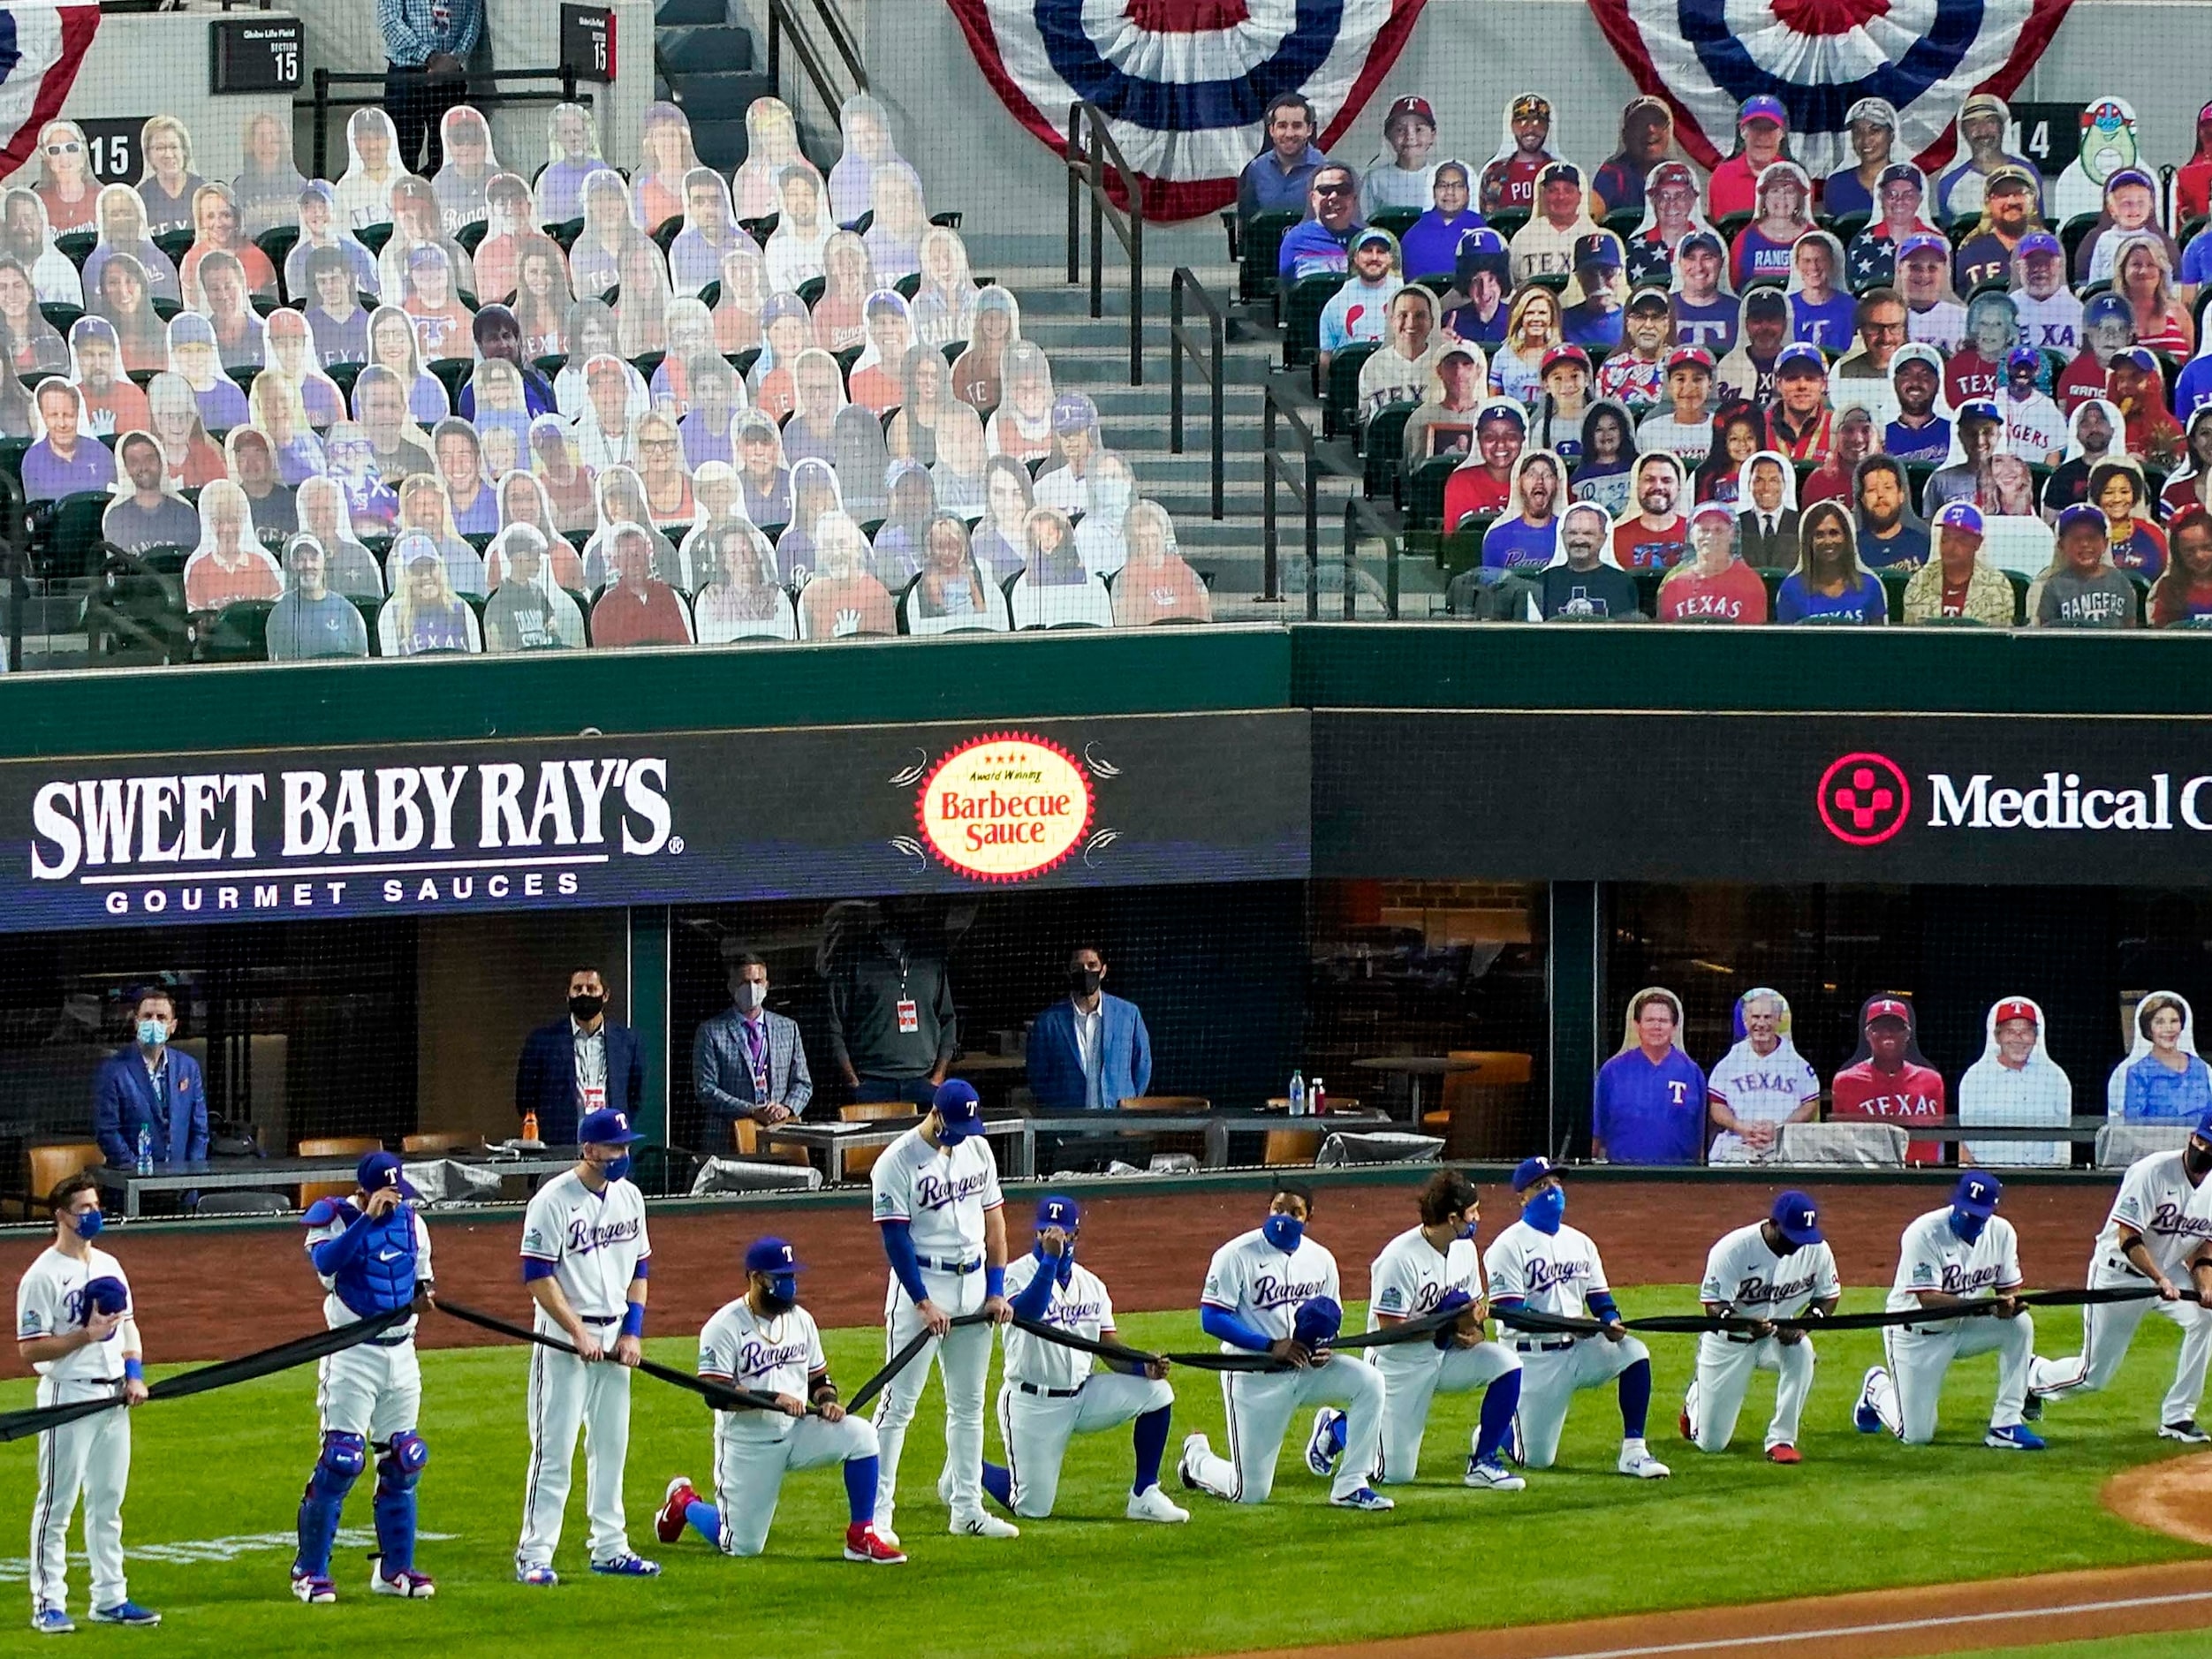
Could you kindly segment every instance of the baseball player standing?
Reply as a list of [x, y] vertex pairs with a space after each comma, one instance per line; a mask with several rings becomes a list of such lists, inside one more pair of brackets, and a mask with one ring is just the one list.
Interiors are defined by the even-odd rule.
[[[982, 1465], [982, 1488], [1001, 1504], [1024, 1519], [1043, 1519], [1053, 1511], [1066, 1445], [1074, 1435], [1105, 1431], [1134, 1421], [1135, 1474], [1124, 1513], [1128, 1519], [1176, 1524], [1188, 1520], [1188, 1511], [1168, 1499], [1159, 1484], [1159, 1470], [1169, 1436], [1173, 1390], [1165, 1380], [1166, 1362], [1096, 1372], [1088, 1353], [1044, 1339], [1009, 1323], [1004, 1330], [1004, 1371], [996, 1411], [1008, 1463]], [[1015, 1315], [1095, 1342], [1115, 1339], [1112, 1302], [1101, 1277], [1075, 1260], [1081, 1216], [1075, 1199], [1049, 1194], [1038, 1204], [1033, 1251], [1008, 1267], [1005, 1284]]]
[[2211, 1439], [2195, 1422], [2212, 1348], [2212, 1312], [2193, 1300], [2182, 1300], [2193, 1256], [2212, 1239], [2212, 1207], [2208, 1207], [2205, 1177], [2212, 1171], [2212, 1111], [2201, 1117], [2183, 1149], [2148, 1155], [2130, 1165], [2093, 1252], [2087, 1285], [2095, 1290], [2156, 1288], [2158, 1299], [2084, 1305], [2082, 1350], [2074, 1357], [2032, 1360], [2026, 1416], [2039, 1417], [2043, 1402], [2103, 1389], [2114, 1379], [2144, 1315], [2154, 1308], [2178, 1324], [2183, 1334], [2176, 1375], [2161, 1408], [2158, 1435], [2191, 1444]]
[[1617, 1470], [1636, 1479], [1665, 1479], [1671, 1471], [1648, 1449], [1645, 1435], [1652, 1384], [1648, 1349], [1625, 1330], [1594, 1242], [1563, 1222], [1566, 1196], [1558, 1174], [1547, 1158], [1526, 1159], [1515, 1169], [1511, 1186], [1521, 1202], [1521, 1216], [1494, 1240], [1487, 1254], [1489, 1299], [1493, 1311], [1521, 1308], [1557, 1317], [1595, 1317], [1605, 1329], [1596, 1337], [1518, 1332], [1509, 1340], [1524, 1369], [1515, 1426], [1521, 1463], [1529, 1469], [1551, 1467], [1573, 1393], [1616, 1380], [1624, 1431]]
[[[428, 1460], [428, 1446], [417, 1432], [420, 1394], [420, 1369], [413, 1339], [416, 1322], [412, 1317], [383, 1334], [324, 1358], [319, 1364], [317, 1399], [322, 1440], [320, 1455], [307, 1481], [298, 1516], [299, 1546], [291, 1577], [293, 1594], [305, 1603], [327, 1605], [338, 1600], [330, 1572], [331, 1554], [346, 1494], [367, 1468], [371, 1447], [378, 1453], [374, 1517], [379, 1549], [369, 1587], [376, 1594], [422, 1600], [436, 1593], [432, 1579], [414, 1569], [417, 1484]], [[325, 1322], [333, 1329], [415, 1304], [428, 1293], [433, 1277], [428, 1231], [407, 1202], [417, 1195], [404, 1178], [400, 1158], [382, 1150], [367, 1155], [356, 1167], [357, 1192], [350, 1200], [318, 1200], [305, 1214], [307, 1254], [325, 1290]]]
[[895, 1565], [906, 1558], [878, 1536], [873, 1525], [878, 1479], [878, 1438], [870, 1421], [845, 1413], [813, 1317], [798, 1303], [799, 1263], [792, 1245], [772, 1236], [757, 1240], [745, 1254], [747, 1293], [721, 1307], [707, 1322], [700, 1337], [698, 1375], [776, 1398], [779, 1410], [716, 1410], [716, 1504], [706, 1504], [684, 1474], [671, 1480], [655, 1525], [663, 1543], [678, 1543], [687, 1524], [723, 1554], [749, 1558], [762, 1553], [787, 1471], [841, 1463], [850, 1510], [844, 1554], [848, 1561]]
[[526, 1211], [521, 1247], [523, 1276], [536, 1304], [534, 1329], [564, 1340], [577, 1351], [572, 1356], [533, 1345], [526, 1404], [532, 1450], [526, 1481], [524, 1520], [516, 1556], [517, 1580], [539, 1587], [558, 1584], [552, 1561], [562, 1528], [578, 1432], [585, 1435], [590, 1569], [604, 1575], [651, 1577], [660, 1567], [632, 1552], [626, 1534], [622, 1487], [628, 1438], [631, 1370], [641, 1358], [651, 1251], [642, 1196], [628, 1177], [631, 1143], [639, 1139], [624, 1111], [603, 1107], [586, 1114], [578, 1125], [580, 1158], [573, 1169], [541, 1186]]
[[948, 1498], [952, 1534], [991, 1538], [1018, 1537], [1017, 1526], [982, 1510], [983, 1402], [992, 1342], [989, 1323], [951, 1328], [951, 1318], [981, 1310], [1000, 1323], [1011, 1315], [1005, 1296], [1006, 1250], [1002, 1192], [975, 1091], [963, 1079], [949, 1079], [936, 1087], [931, 1110], [918, 1125], [884, 1150], [872, 1171], [873, 1213], [891, 1269], [886, 1302], [887, 1358], [926, 1330], [929, 1338], [920, 1354], [884, 1387], [875, 1418], [882, 1462], [875, 1511], [876, 1535], [896, 1551], [901, 1544], [892, 1526], [898, 1469], [905, 1437], [934, 1362], [943, 1370], [945, 1395]]
[[1370, 1483], [1380, 1434], [1384, 1385], [1375, 1367], [1326, 1352], [1341, 1320], [1338, 1271], [1333, 1254], [1305, 1234], [1313, 1209], [1312, 1190], [1302, 1183], [1278, 1178], [1265, 1223], [1221, 1246], [1209, 1262], [1200, 1306], [1203, 1329], [1222, 1344], [1222, 1352], [1269, 1354], [1288, 1368], [1265, 1372], [1224, 1372], [1222, 1376], [1230, 1449], [1227, 1458], [1215, 1454], [1203, 1433], [1186, 1437], [1178, 1469], [1184, 1485], [1235, 1503], [1261, 1504], [1269, 1496], [1284, 1436], [1299, 1408], [1325, 1402], [1346, 1407], [1345, 1436], [1329, 1502], [1335, 1506], [1375, 1511], [1391, 1510], [1395, 1501], [1375, 1492]]
[[[147, 1400], [140, 1343], [126, 1280], [116, 1258], [92, 1245], [104, 1221], [95, 1181], [82, 1172], [62, 1179], [48, 1197], [55, 1216], [54, 1242], [33, 1261], [19, 1283], [18, 1299], [19, 1352], [39, 1374], [35, 1405], [43, 1407], [117, 1396], [127, 1407]], [[125, 1576], [120, 1511], [129, 1474], [130, 1427], [126, 1411], [104, 1411], [47, 1430], [39, 1436], [38, 1490], [29, 1528], [32, 1628], [43, 1634], [68, 1633], [76, 1628], [67, 1611], [67, 1532], [80, 1494], [84, 1501], [84, 1537], [92, 1575], [91, 1617], [97, 1622], [143, 1626], [159, 1625], [161, 1616], [129, 1600]]]
[[1813, 1346], [1802, 1329], [1775, 1330], [1770, 1321], [1832, 1314], [1840, 1299], [1840, 1284], [1831, 1251], [1818, 1224], [1817, 1208], [1808, 1193], [1789, 1189], [1777, 1195], [1768, 1219], [1726, 1233], [1709, 1251], [1699, 1292], [1704, 1311], [1714, 1317], [1742, 1316], [1759, 1322], [1749, 1332], [1707, 1331], [1699, 1336], [1695, 1375], [1685, 1398], [1678, 1424], [1683, 1436], [1708, 1453], [1724, 1451], [1731, 1442], [1754, 1370], [1773, 1370], [1778, 1376], [1775, 1411], [1765, 1435], [1765, 1456], [1777, 1465], [1801, 1462], [1796, 1442], [1816, 1361]]
[[[1950, 1206], [1926, 1213], [1909, 1223], [1901, 1239], [1900, 1261], [1885, 1307], [1895, 1314], [1925, 1309], [1939, 1314], [1925, 1322], [1883, 1329], [1886, 1365], [1868, 1369], [1853, 1419], [1862, 1434], [1887, 1429], [1908, 1444], [1926, 1444], [1934, 1438], [1943, 1380], [1954, 1360], [1996, 1351], [1999, 1355], [1996, 1395], [1984, 1444], [2003, 1451], [2041, 1451], [2046, 1443], [2023, 1422], [2034, 1339], [2032, 1317], [2013, 1294], [2023, 1283], [2014, 1229], [1995, 1213], [2003, 1192], [1997, 1178], [1977, 1170], [1960, 1176]], [[1938, 1310], [1996, 1297], [1996, 1313], [1968, 1318], [1941, 1319]]]
[[[1520, 1396], [1520, 1360], [1504, 1344], [1486, 1339], [1487, 1305], [1478, 1245], [1479, 1194], [1463, 1174], [1440, 1170], [1430, 1176], [1418, 1193], [1420, 1224], [1391, 1239], [1371, 1265], [1367, 1328], [1371, 1332], [1453, 1307], [1461, 1310], [1458, 1320], [1429, 1342], [1409, 1342], [1369, 1349], [1364, 1356], [1383, 1379], [1383, 1407], [1375, 1482], [1402, 1483], [1413, 1481], [1433, 1396], [1483, 1390], [1481, 1416], [1464, 1478], [1469, 1487], [1519, 1491], [1526, 1482], [1501, 1461]], [[1324, 1475], [1344, 1444], [1345, 1415], [1331, 1406], [1318, 1412], [1307, 1451], [1309, 1467]]]

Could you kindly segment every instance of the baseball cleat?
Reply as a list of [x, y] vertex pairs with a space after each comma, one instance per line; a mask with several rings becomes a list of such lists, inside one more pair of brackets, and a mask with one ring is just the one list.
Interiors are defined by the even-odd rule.
[[902, 1540], [891, 1526], [879, 1519], [872, 1527], [876, 1537], [895, 1550], [903, 1550]]
[[1800, 1464], [1802, 1460], [1801, 1455], [1793, 1445], [1784, 1443], [1769, 1448], [1765, 1454], [1768, 1460], [1777, 1465], [1793, 1466]]
[[1686, 1442], [1695, 1442], [1693, 1414], [1697, 1394], [1697, 1383], [1693, 1380], [1686, 1392], [1678, 1419], [1678, 1428], [1680, 1437]]
[[1984, 1445], [1993, 1449], [2013, 1451], [2037, 1451], [2046, 1449], [2046, 1443], [2042, 1437], [2023, 1424], [2001, 1428], [1992, 1426], [1985, 1435]]
[[1317, 1410], [1306, 1451], [1306, 1461], [1310, 1471], [1318, 1478], [1328, 1479], [1333, 1474], [1337, 1451], [1334, 1436], [1336, 1425], [1344, 1415], [1337, 1407], [1322, 1406]]
[[1189, 1519], [1189, 1511], [1170, 1501], [1155, 1481], [1140, 1493], [1133, 1493], [1126, 1503], [1125, 1515], [1126, 1519], [1171, 1524], [1186, 1522]]
[[979, 1511], [966, 1515], [954, 1514], [948, 1528], [951, 1534], [995, 1539], [1011, 1539], [1019, 1535], [1019, 1528], [1013, 1524], [983, 1511]]
[[1378, 1512], [1395, 1509], [1394, 1500], [1375, 1492], [1371, 1487], [1363, 1486], [1342, 1496], [1332, 1494], [1329, 1501], [1332, 1506]]
[[162, 1621], [162, 1615], [127, 1599], [106, 1609], [94, 1608], [88, 1614], [93, 1622], [135, 1627], [148, 1628], [159, 1625]]
[[405, 1567], [388, 1577], [383, 1571], [381, 1558], [371, 1558], [371, 1590], [375, 1594], [407, 1599], [430, 1599], [436, 1593], [435, 1582], [427, 1575]]
[[333, 1604], [338, 1600], [334, 1584], [329, 1577], [294, 1572], [291, 1579], [292, 1592], [297, 1599], [306, 1604]]
[[664, 1502], [655, 1518], [655, 1534], [663, 1544], [675, 1544], [682, 1539], [686, 1524], [686, 1511], [689, 1504], [699, 1500], [699, 1495], [686, 1475], [672, 1477], [664, 1492]]
[[549, 1587], [557, 1586], [559, 1582], [557, 1572], [549, 1564], [518, 1566], [515, 1578], [519, 1583], [538, 1587]]
[[876, 1564], [897, 1564], [905, 1563], [907, 1558], [893, 1542], [887, 1542], [871, 1524], [857, 1523], [847, 1527], [843, 1555], [847, 1561]]
[[2023, 1421], [2030, 1422], [2039, 1421], [2043, 1414], [2045, 1402], [2042, 1396], [2031, 1390], [2025, 1395], [2022, 1410]]
[[1875, 1379], [1886, 1375], [1882, 1367], [1869, 1367], [1862, 1383], [1862, 1392], [1853, 1410], [1853, 1424], [1859, 1432], [1870, 1435], [1881, 1432], [1883, 1427], [1880, 1415], [1872, 1404], [1872, 1392]]
[[34, 1632], [47, 1636], [74, 1632], [77, 1626], [63, 1607], [41, 1607], [33, 1612], [30, 1623]]
[[2193, 1419], [2178, 1422], [2162, 1424], [2158, 1431], [2159, 1437], [2170, 1439], [2191, 1444], [2203, 1443], [2212, 1440], [2212, 1435], [2208, 1435]]
[[1474, 1488], [1506, 1491], [1524, 1490], [1527, 1483], [1523, 1477], [1511, 1472], [1496, 1458], [1486, 1460], [1471, 1456], [1464, 1477], [1466, 1485]]
[[1642, 1441], [1625, 1442], [1617, 1464], [1617, 1473], [1641, 1480], [1664, 1479], [1670, 1475], [1670, 1468], [1653, 1457]]
[[661, 1571], [658, 1564], [640, 1558], [633, 1554], [625, 1554], [602, 1561], [595, 1560], [589, 1564], [593, 1572], [599, 1575], [648, 1578], [658, 1576]]
[[1206, 1436], [1201, 1433], [1193, 1433], [1186, 1436], [1178, 1458], [1178, 1473], [1183, 1486], [1187, 1489], [1197, 1490], [1201, 1489], [1192, 1471], [1192, 1463], [1196, 1455], [1210, 1452], [1210, 1447]]

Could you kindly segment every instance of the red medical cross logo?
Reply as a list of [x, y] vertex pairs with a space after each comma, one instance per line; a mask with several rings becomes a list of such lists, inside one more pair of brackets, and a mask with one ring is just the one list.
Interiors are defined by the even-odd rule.
[[1822, 824], [1838, 839], [1852, 846], [1874, 846], [1892, 838], [1905, 825], [1911, 813], [1911, 788], [1905, 772], [1886, 756], [1872, 753], [1853, 753], [1837, 759], [1823, 772], [1816, 790], [1816, 805]]

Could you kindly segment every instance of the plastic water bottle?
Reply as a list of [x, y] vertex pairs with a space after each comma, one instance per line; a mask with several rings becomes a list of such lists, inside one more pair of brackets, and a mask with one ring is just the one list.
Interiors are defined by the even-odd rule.
[[1288, 1087], [1288, 1116], [1301, 1117], [1307, 1114], [1307, 1088], [1301, 1070], [1294, 1070]]
[[1308, 1099], [1308, 1110], [1310, 1115], [1320, 1116], [1326, 1112], [1326, 1092], [1324, 1080], [1317, 1074], [1311, 1083]]
[[154, 1170], [150, 1126], [142, 1124], [137, 1135], [136, 1155], [136, 1173], [142, 1175], [150, 1175]]

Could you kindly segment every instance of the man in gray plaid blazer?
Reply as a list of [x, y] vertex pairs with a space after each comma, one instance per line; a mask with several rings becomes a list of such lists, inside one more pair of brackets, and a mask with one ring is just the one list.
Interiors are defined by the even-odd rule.
[[764, 961], [747, 951], [729, 958], [730, 988], [734, 1006], [698, 1027], [693, 1050], [693, 1088], [705, 1117], [705, 1147], [721, 1152], [731, 1146], [731, 1123], [746, 1117], [768, 1126], [803, 1114], [812, 1096], [812, 1082], [799, 1026], [792, 1019], [766, 1011], [769, 977]]

